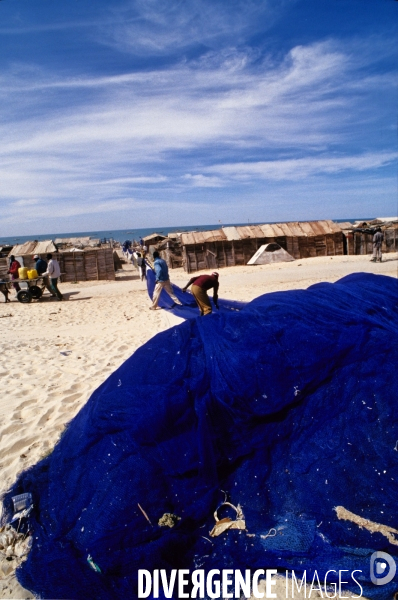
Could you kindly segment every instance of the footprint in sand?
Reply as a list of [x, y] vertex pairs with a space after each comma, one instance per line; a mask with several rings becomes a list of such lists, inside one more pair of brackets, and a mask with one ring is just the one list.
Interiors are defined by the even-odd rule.
[[87, 384], [76, 383], [71, 386], [70, 387], [68, 391], [72, 391], [75, 392], [81, 390], [83, 390], [87, 388]]
[[2, 434], [4, 436], [18, 432], [20, 428], [19, 424], [15, 423], [14, 423], [3, 429]]
[[54, 412], [54, 408], [50, 408], [46, 413], [42, 415], [37, 424], [37, 425], [41, 426], [45, 424], [50, 419]]
[[23, 449], [27, 451], [29, 446], [35, 442], [37, 442], [37, 435], [36, 437], [21, 439], [16, 442], [9, 447], [4, 449], [0, 454], [0, 459], [8, 456], [8, 457], [14, 453], [20, 453]]
[[17, 408], [17, 410], [21, 410], [27, 407], [33, 405], [31, 404], [36, 404], [36, 400], [34, 399], [30, 399], [32, 400], [27, 400], [21, 403]]
[[62, 402], [65, 403], [69, 403], [73, 402], [82, 396], [82, 394], [80, 393], [76, 393], [68, 396], [63, 397]]

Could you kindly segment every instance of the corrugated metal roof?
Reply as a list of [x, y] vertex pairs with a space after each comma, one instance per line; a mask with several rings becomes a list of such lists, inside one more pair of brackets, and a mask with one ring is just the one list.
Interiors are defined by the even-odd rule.
[[273, 235], [276, 237], [282, 237], [285, 235], [283, 229], [277, 224], [272, 224], [271, 226], [273, 231]]
[[211, 241], [228, 240], [236, 240], [284, 237], [313, 237], [341, 232], [341, 227], [332, 221], [328, 220], [320, 220], [322, 221], [298, 222], [289, 222], [272, 224], [237, 226], [224, 227], [222, 230], [193, 232], [189, 232], [181, 234], [181, 241], [183, 245], [191, 245], [203, 243]]
[[151, 234], [142, 238], [144, 242], [147, 242], [155, 238], [159, 238], [166, 239], [167, 236], [165, 236], [162, 234], [154, 232], [154, 233]]
[[308, 222], [308, 225], [310, 229], [310, 232], [309, 237], [319, 236], [323, 236], [326, 234], [330, 234], [330, 230], [329, 228], [325, 228], [325, 224], [320, 221], [315, 221], [313, 222]]
[[239, 233], [236, 227], [232, 226], [228, 227], [223, 227], [223, 231], [226, 236], [227, 241], [237, 240], [241, 240], [240, 239]]
[[181, 236], [181, 241], [183, 245], [188, 245], [201, 244], [206, 242], [221, 241], [228, 240], [223, 230], [219, 229], [219, 230], [202, 231], [183, 233]]
[[226, 240], [226, 236], [222, 229], [217, 230], [205, 231], [200, 232], [203, 236], [203, 237], [206, 242], [218, 241], [222, 241]]
[[28, 241], [21, 245], [17, 245], [13, 247], [9, 254], [10, 255], [20, 256], [24, 256], [36, 254], [45, 254], [49, 252], [56, 252], [57, 249], [52, 240], [45, 240], [43, 241]]
[[264, 237], [274, 237], [275, 235], [272, 225], [268, 224], [263, 224], [265, 225], [260, 225], [260, 229], [262, 230]]
[[264, 235], [260, 226], [256, 225], [248, 225], [246, 226], [237, 226], [236, 228], [240, 237], [240, 239], [249, 239], [260, 238], [264, 237]]
[[278, 224], [278, 226], [282, 231], [284, 236], [288, 237], [292, 237], [295, 235], [292, 231], [290, 225], [292, 224], [288, 223], [282, 223]]
[[59, 238], [55, 238], [55, 244], [71, 246], [89, 247], [97, 245], [100, 243], [100, 239], [92, 238], [88, 236], [83, 237]]
[[346, 230], [353, 229], [354, 227], [353, 223], [349, 222], [341, 222], [337, 224], [341, 230]]

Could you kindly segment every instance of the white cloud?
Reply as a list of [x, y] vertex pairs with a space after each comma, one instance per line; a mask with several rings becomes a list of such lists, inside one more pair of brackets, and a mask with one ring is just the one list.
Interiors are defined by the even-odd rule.
[[223, 179], [219, 177], [213, 177], [200, 174], [192, 175], [194, 174], [186, 174], [181, 178], [186, 182], [193, 187], [204, 187], [202, 188], [209, 187], [209, 188], [216, 187], [222, 187], [226, 184]]
[[[251, 54], [229, 48], [219, 54], [212, 52], [197, 61], [155, 71], [127, 73], [111, 77], [64, 78], [30, 66], [19, 65], [0, 81], [0, 98], [2, 115], [0, 157], [0, 195], [9, 224], [23, 218], [23, 206], [45, 217], [51, 212], [63, 217], [124, 211], [133, 200], [148, 206], [162, 196], [170, 203], [177, 194], [190, 193], [231, 194], [231, 189], [241, 184], [246, 190], [256, 182], [310, 181], [314, 177], [328, 177], [338, 174], [374, 172], [390, 165], [396, 155], [390, 150], [391, 122], [388, 118], [390, 101], [379, 103], [379, 94], [386, 100], [394, 92], [391, 74], [368, 74], [365, 57], [358, 58], [340, 44], [329, 42], [294, 47], [280, 62], [252, 60]], [[374, 131], [383, 131], [377, 138], [374, 144]]]
[[298, 158], [292, 159], [251, 162], [239, 162], [215, 165], [206, 168], [205, 172], [227, 176], [234, 180], [252, 180], [253, 177], [275, 181], [296, 180], [303, 180], [315, 175], [328, 174], [332, 175], [344, 172], [360, 172], [377, 169], [389, 165], [397, 160], [398, 153], [375, 153], [356, 156], [345, 156], [335, 157], [331, 156]]
[[264, 28], [264, 21], [270, 26], [285, 4], [292, 4], [292, 0], [279, 0], [277, 4], [272, 0], [239, 0], [231, 1], [225, 10], [225, 3], [218, 0], [187, 0], [183, 2], [176, 0], [131, 0], [121, 6], [114, 6], [110, 8], [112, 27], [106, 26], [99, 29], [98, 41], [112, 45], [120, 50], [140, 55], [162, 55], [166, 53], [174, 54], [195, 45], [203, 45], [213, 47], [232, 39], [236, 45], [245, 40], [248, 33], [253, 34], [258, 31], [260, 19]]

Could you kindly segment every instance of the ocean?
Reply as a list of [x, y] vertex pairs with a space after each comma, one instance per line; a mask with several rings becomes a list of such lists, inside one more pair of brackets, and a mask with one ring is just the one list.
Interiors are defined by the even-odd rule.
[[[112, 239], [121, 243], [127, 240], [139, 240], [140, 237], [144, 237], [155, 232], [167, 236], [167, 233], [187, 231], [204, 231], [216, 229], [229, 226], [242, 226], [249, 225], [264, 224], [264, 222], [259, 223], [243, 223], [199, 225], [166, 227], [162, 227], [157, 229], [151, 228], [134, 229], [132, 228], [120, 230], [106, 230], [86, 231], [62, 233], [51, 233], [36, 235], [22, 236], [0, 237], [0, 245], [13, 245], [22, 244], [28, 241], [33, 241], [54, 240], [58, 238], [83, 237], [89, 237], [97, 239]], [[358, 217], [360, 218], [335, 219], [334, 222], [341, 222], [362, 220], [367, 221], [371, 220], [375, 217], [367, 218]]]

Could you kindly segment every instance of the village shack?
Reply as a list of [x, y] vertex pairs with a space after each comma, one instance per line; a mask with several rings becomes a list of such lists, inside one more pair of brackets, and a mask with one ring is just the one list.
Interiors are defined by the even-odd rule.
[[373, 253], [373, 236], [377, 228], [380, 227], [384, 236], [382, 247], [382, 253], [398, 252], [398, 218], [379, 218], [365, 222], [358, 222], [353, 225], [349, 231], [343, 231], [347, 240], [347, 254], [366, 255]]
[[35, 266], [35, 262], [32, 257], [36, 254], [45, 258], [47, 253], [57, 253], [57, 248], [53, 240], [45, 240], [41, 241], [33, 240], [15, 246], [9, 251], [8, 258], [13, 254], [21, 264], [29, 269], [33, 269]]
[[159, 233], [154, 232], [154, 233], [148, 235], [143, 238], [142, 237], [145, 246], [146, 245], [149, 249], [149, 246], [154, 246], [167, 239], [167, 236], [165, 236]]
[[56, 238], [54, 242], [58, 249], [61, 250], [74, 248], [81, 249], [89, 247], [99, 247], [101, 244], [99, 238], [92, 238], [89, 236], [84, 236], [82, 237]]
[[178, 268], [183, 266], [183, 260], [181, 240], [181, 233], [170, 233], [168, 237], [160, 242], [156, 246], [156, 250], [158, 250], [162, 259], [164, 259], [171, 269]]
[[8, 257], [11, 250], [12, 250], [12, 246], [8, 244], [5, 244], [0, 246], [0, 280], [7, 280], [8, 278], [7, 272], [9, 268], [9, 261]]
[[13, 247], [8, 256], [14, 255], [26, 267], [33, 270], [35, 263], [33, 256], [37, 254], [46, 260], [47, 253], [51, 253], [59, 262], [62, 274], [60, 280], [62, 282], [70, 282], [98, 280], [115, 280], [115, 271], [113, 259], [113, 248], [92, 248], [90, 247], [81, 249], [71, 248], [72, 249], [59, 250], [52, 240], [46, 240], [44, 241], [30, 241]]
[[70, 282], [100, 280], [115, 280], [114, 249], [109, 247], [107, 248], [84, 248], [81, 250], [60, 251], [57, 257], [60, 264], [63, 282]]
[[322, 256], [344, 255], [344, 237], [341, 229], [335, 222], [328, 220], [302, 222], [224, 227], [219, 230], [181, 233], [181, 238], [183, 265], [185, 270], [189, 273], [194, 271], [210, 269], [217, 269], [229, 266], [246, 265], [252, 257], [262, 245], [274, 242], [278, 244], [295, 259]]

